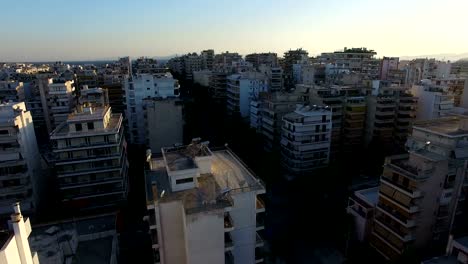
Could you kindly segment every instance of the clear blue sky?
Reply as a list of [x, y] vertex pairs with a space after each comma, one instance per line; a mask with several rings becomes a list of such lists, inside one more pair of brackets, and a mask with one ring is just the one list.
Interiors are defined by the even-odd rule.
[[229, 50], [245, 54], [250, 52], [271, 51], [281, 54], [286, 50], [301, 47], [313, 54], [341, 49], [345, 47], [366, 47], [376, 50], [379, 56], [397, 56], [468, 52], [468, 0], [287, 0], [164, 0], [77, 0], [73, 1], [53, 0], [0, 0], [0, 16], [3, 22], [0, 28], [0, 61], [39, 61], [114, 58], [120, 56], [164, 56], [211, 48], [218, 52]]

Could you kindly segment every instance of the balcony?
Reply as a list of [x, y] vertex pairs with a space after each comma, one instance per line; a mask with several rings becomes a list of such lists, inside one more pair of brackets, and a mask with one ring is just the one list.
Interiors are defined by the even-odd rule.
[[265, 218], [264, 214], [257, 214], [256, 217], [256, 231], [264, 230], [265, 228]]
[[415, 205], [410, 202], [410, 204], [406, 204], [397, 200], [390, 195], [389, 195], [382, 191], [382, 188], [379, 192], [381, 198], [383, 198], [387, 201], [397, 206], [402, 209], [411, 214], [419, 211], [419, 206]]
[[418, 190], [415, 190], [411, 189], [407, 186], [405, 186], [393, 181], [390, 179], [384, 176], [381, 177], [381, 182], [390, 187], [397, 190], [402, 193], [412, 198], [418, 198], [422, 196], [422, 192]]
[[390, 217], [395, 221], [404, 226], [407, 228], [411, 228], [415, 226], [416, 224], [415, 220], [405, 218], [403, 215], [399, 214], [396, 210], [392, 210], [391, 207], [387, 206], [386, 206], [383, 204], [378, 204], [377, 207], [378, 210], [384, 214]]
[[266, 212], [265, 211], [265, 205], [263, 201], [262, 201], [260, 197], [257, 196], [256, 203], [256, 213]]
[[234, 230], [234, 226], [233, 221], [229, 213], [227, 211], [224, 215], [224, 231], [226, 232], [230, 232]]
[[224, 233], [224, 237], [225, 251], [232, 251], [234, 248], [234, 244], [230, 233]]
[[157, 249], [159, 248], [158, 233], [157, 229], [152, 229], [149, 231], [151, 238], [152, 243], [152, 247], [153, 249]]
[[427, 179], [434, 170], [434, 168], [433, 167], [423, 168], [425, 169], [415, 167], [415, 166], [410, 165], [407, 158], [391, 157], [390, 156], [389, 161], [384, 166], [403, 176], [407, 177], [414, 180], [419, 181]]
[[413, 238], [411, 234], [408, 234], [401, 231], [389, 224], [384, 224], [384, 223], [383, 219], [379, 218], [375, 218], [374, 221], [376, 223], [389, 232], [400, 239], [401, 241], [406, 242], [413, 240]]
[[264, 242], [262, 238], [258, 232], [256, 232], [256, 247], [262, 247], [264, 246]]

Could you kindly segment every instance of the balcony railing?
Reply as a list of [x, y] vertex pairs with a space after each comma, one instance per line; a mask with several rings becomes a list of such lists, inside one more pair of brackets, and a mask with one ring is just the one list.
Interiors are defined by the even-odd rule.
[[230, 233], [224, 233], [224, 237], [225, 251], [229, 251], [233, 250], [234, 246], [234, 244]]
[[229, 212], [225, 213], [224, 218], [224, 228], [225, 232], [229, 232], [233, 230], [234, 230], [234, 226], [233, 221], [229, 213], [227, 213]]
[[409, 219], [405, 217], [401, 214], [394, 210], [392, 210], [392, 208], [381, 203], [377, 205], [377, 208], [383, 213], [394, 219], [394, 220], [407, 228], [409, 228], [414, 227], [416, 223], [415, 220]]
[[412, 189], [407, 186], [405, 186], [394, 181], [382, 175], [381, 180], [384, 184], [388, 185], [393, 188], [396, 189], [404, 194], [413, 198], [418, 198], [422, 196], [422, 192], [421, 191]]

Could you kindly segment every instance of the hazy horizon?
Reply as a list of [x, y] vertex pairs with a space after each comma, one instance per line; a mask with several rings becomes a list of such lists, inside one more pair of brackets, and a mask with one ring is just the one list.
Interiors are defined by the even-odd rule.
[[297, 0], [293, 2], [259, 0], [255, 2], [240, 0], [232, 4], [213, 0], [197, 1], [193, 0], [164, 2], [143, 0], [135, 3], [122, 0], [116, 0], [63, 2], [56, 0], [40, 1], [26, 0], [4, 2], [1, 14], [5, 21], [13, 21], [0, 29], [0, 34], [5, 37], [0, 46], [0, 61], [14, 62], [69, 61], [104, 60], [125, 56], [136, 57], [142, 56], [161, 57], [185, 54], [189, 52], [199, 52], [204, 49], [213, 49], [218, 53], [226, 51], [238, 52], [243, 55], [255, 52], [275, 52], [280, 56], [289, 49], [303, 48], [313, 55], [341, 50], [345, 47], [365, 47], [377, 51], [377, 56], [422, 57], [429, 55], [443, 55], [460, 54], [462, 58], [468, 56], [468, 35], [463, 33], [468, 25], [463, 12], [468, 9], [468, 2], [461, 0], [447, 0], [443, 2], [433, 0], [395, 1], [379, 1], [359, 0], [351, 2], [334, 0], [325, 3], [306, 0]]

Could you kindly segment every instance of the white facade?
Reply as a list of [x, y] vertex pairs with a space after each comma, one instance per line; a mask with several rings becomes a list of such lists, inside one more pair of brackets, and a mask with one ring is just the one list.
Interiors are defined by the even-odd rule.
[[11, 222], [10, 231], [0, 234], [0, 263], [5, 264], [39, 264], [37, 252], [32, 252], [30, 248], [28, 238], [31, 233], [31, 226], [29, 218], [24, 219], [21, 213], [20, 208], [18, 203], [13, 205], [14, 212], [11, 216]]
[[252, 72], [248, 73], [238, 74], [231, 75], [227, 77], [227, 105], [228, 113], [233, 114], [239, 113], [241, 117], [246, 118], [250, 117], [250, 103], [252, 99], [257, 97], [260, 92], [267, 92], [267, 82], [266, 78], [263, 74]]
[[454, 107], [454, 97], [439, 87], [427, 85], [412, 85], [411, 92], [414, 96], [419, 98], [418, 103], [416, 115], [416, 120], [428, 120], [438, 118], [446, 115], [450, 113]]
[[357, 239], [361, 242], [366, 242], [371, 232], [373, 213], [378, 200], [378, 187], [371, 188], [355, 191], [353, 195], [349, 198], [348, 202], [347, 213], [353, 217], [354, 221], [354, 230], [356, 234]]
[[249, 169], [228, 149], [211, 152], [206, 144], [195, 141], [190, 145], [173, 148], [164, 148], [163, 153], [163, 158], [152, 158], [148, 156], [150, 170], [146, 174], [147, 208], [150, 215], [146, 217], [149, 223], [155, 259], [155, 263], [168, 264], [214, 264], [231, 263], [248, 264], [259, 263], [263, 261], [263, 256], [258, 254], [263, 246], [263, 241], [260, 234], [264, 228], [262, 220], [265, 212], [264, 203], [256, 196], [265, 193], [264, 184], [251, 173]]
[[296, 109], [293, 113], [286, 114], [283, 119], [281, 146], [282, 162], [283, 167], [291, 174], [304, 174], [318, 168], [327, 166], [329, 161], [331, 139], [332, 119], [331, 121], [332, 113], [331, 108], [327, 107], [307, 106], [298, 105]]
[[11, 209], [10, 205], [18, 200], [22, 202], [24, 211], [33, 212], [40, 202], [41, 191], [45, 183], [41, 169], [39, 154], [32, 117], [30, 112], [26, 110], [25, 104], [23, 103], [8, 103], [0, 105], [0, 190], [0, 214], [7, 214]]
[[124, 86], [126, 101], [126, 110], [125, 112], [128, 123], [129, 131], [128, 131], [130, 142], [134, 144], [145, 144], [146, 136], [146, 129], [144, 113], [144, 106], [143, 99], [160, 98], [179, 97], [179, 89], [180, 87], [177, 80], [173, 78], [169, 72], [164, 74], [141, 74], [135, 75], [130, 78], [126, 78], [124, 82]]

